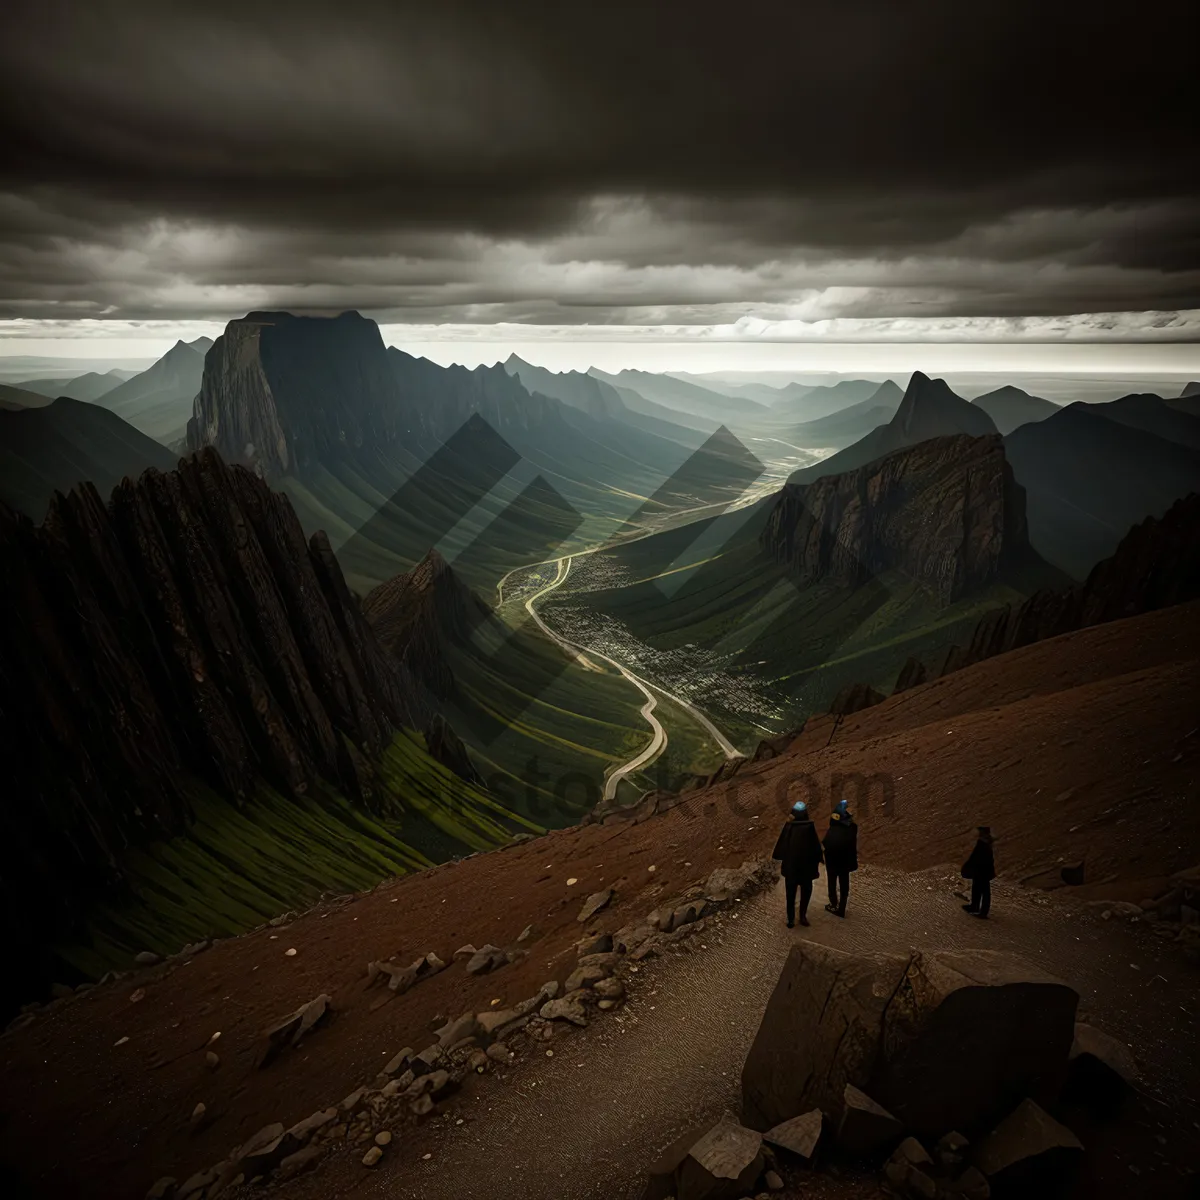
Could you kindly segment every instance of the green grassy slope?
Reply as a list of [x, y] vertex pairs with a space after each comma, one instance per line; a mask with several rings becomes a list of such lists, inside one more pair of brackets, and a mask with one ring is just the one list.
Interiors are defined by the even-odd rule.
[[96, 977], [108, 969], [128, 967], [133, 953], [150, 948], [166, 955], [193, 941], [243, 932], [284, 911], [307, 906], [324, 894], [367, 889], [388, 877], [422, 869], [450, 857], [499, 846], [519, 830], [539, 831], [541, 826], [517, 816], [428, 757], [418, 734], [399, 733], [377, 766], [392, 798], [387, 816], [371, 816], [327, 788], [300, 799], [285, 798], [264, 785], [250, 803], [241, 808], [197, 784], [194, 792], [195, 820], [186, 833], [130, 852], [128, 863], [132, 884], [130, 893], [97, 908], [88, 917], [82, 937], [58, 950], [63, 961], [85, 976]]

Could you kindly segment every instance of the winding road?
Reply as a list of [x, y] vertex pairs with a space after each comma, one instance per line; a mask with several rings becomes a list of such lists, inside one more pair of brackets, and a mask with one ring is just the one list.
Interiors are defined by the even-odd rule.
[[[727, 739], [706, 715], [689, 702], [676, 695], [646, 681], [606, 654], [567, 639], [550, 628], [535, 610], [535, 602], [562, 585], [569, 573], [573, 556], [565, 556], [556, 560], [557, 570], [555, 578], [527, 598], [523, 606], [539, 629], [549, 638], [577, 659], [589, 657], [600, 659], [617, 669], [621, 675], [641, 691], [646, 699], [639, 712], [651, 727], [652, 739], [635, 757], [610, 770], [606, 777], [603, 795], [605, 800], [614, 798], [621, 780], [635, 773], [656, 758], [668, 745], [668, 734], [654, 712], [658, 702], [655, 692], [683, 708], [704, 727], [729, 760], [744, 757]], [[502, 601], [505, 575], [498, 586], [498, 594]]]

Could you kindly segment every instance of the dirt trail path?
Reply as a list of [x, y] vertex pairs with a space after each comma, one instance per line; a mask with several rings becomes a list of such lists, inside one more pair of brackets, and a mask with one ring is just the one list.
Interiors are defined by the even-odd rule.
[[[1169, 1194], [1181, 1184], [1180, 1167], [1200, 1125], [1200, 1039], [1196, 974], [1149, 932], [1106, 923], [1036, 893], [999, 883], [990, 922], [972, 921], [962, 913], [945, 870], [910, 875], [865, 868], [854, 877], [850, 915], [844, 922], [823, 911], [819, 881], [808, 930], [785, 928], [779, 888], [739, 907], [720, 927], [704, 931], [704, 952], [643, 963], [621, 1013], [553, 1041], [553, 1058], [531, 1049], [532, 1060], [485, 1080], [444, 1125], [428, 1127], [398, 1144], [370, 1175], [349, 1154], [288, 1193], [297, 1197], [371, 1196], [400, 1200], [492, 1200], [509, 1195], [531, 1200], [622, 1200], [641, 1196], [644, 1169], [661, 1148], [700, 1119], [738, 1105], [740, 1069], [788, 948], [800, 937], [849, 949], [892, 949], [918, 945], [950, 949], [980, 948], [1016, 951], [1074, 985], [1081, 994], [1080, 1012], [1131, 1043], [1144, 1067], [1148, 1096], [1138, 1112], [1148, 1126], [1133, 1152], [1142, 1194]], [[1102, 1168], [1117, 1189], [1136, 1183], [1129, 1164], [1114, 1150]]]

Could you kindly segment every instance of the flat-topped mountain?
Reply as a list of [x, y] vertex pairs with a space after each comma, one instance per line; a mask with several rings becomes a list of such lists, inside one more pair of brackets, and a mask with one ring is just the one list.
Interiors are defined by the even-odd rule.
[[403, 400], [376, 323], [349, 311], [333, 319], [301, 317], [281, 312], [257, 312], [231, 322], [206, 355], [202, 383], [186, 433], [188, 450], [211, 446], [232, 461], [243, 462], [268, 477], [289, 473], [301, 474], [342, 451], [395, 442], [405, 433]]
[[1007, 566], [1030, 558], [1024, 491], [1015, 481], [998, 434], [977, 438], [960, 435], [926, 440], [853, 471], [803, 484], [789, 483], [782, 491], [759, 538], [770, 556], [787, 564], [806, 585], [828, 580], [850, 587], [859, 587], [873, 577], [897, 568], [925, 585], [944, 606], [995, 581]]
[[920, 372], [913, 373], [898, 409], [889, 422], [876, 428], [852, 445], [812, 466], [795, 472], [791, 482], [807, 483], [824, 476], [840, 474], [859, 468], [897, 450], [931, 438], [966, 434], [974, 438], [997, 433], [996, 426], [986, 412], [960, 397], [941, 379], [932, 379]]

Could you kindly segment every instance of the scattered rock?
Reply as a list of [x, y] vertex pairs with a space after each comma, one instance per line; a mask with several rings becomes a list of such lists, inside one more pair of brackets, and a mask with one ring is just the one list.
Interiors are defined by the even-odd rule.
[[611, 972], [603, 964], [592, 964], [585, 966], [580, 966], [568, 976], [564, 986], [567, 993], [590, 987], [607, 978]]
[[762, 1173], [765, 1164], [761, 1134], [744, 1127], [728, 1117], [717, 1123], [692, 1146], [677, 1172], [677, 1200], [708, 1200], [720, 1197], [736, 1197], [750, 1190]]
[[993, 1193], [998, 1196], [1051, 1195], [1070, 1186], [1082, 1156], [1082, 1145], [1071, 1131], [1054, 1120], [1033, 1101], [1025, 1098], [977, 1147], [975, 1164], [988, 1178]]
[[762, 1140], [770, 1144], [784, 1149], [811, 1163], [815, 1157], [822, 1133], [824, 1118], [821, 1110], [815, 1109], [811, 1111], [774, 1126], [762, 1135]]
[[343, 1113], [350, 1114], [358, 1110], [364, 1102], [367, 1089], [364, 1087], [360, 1087], [345, 1097], [341, 1102], [339, 1107]]
[[326, 1148], [322, 1146], [312, 1145], [303, 1148], [283, 1158], [277, 1169], [275, 1178], [281, 1181], [288, 1181], [314, 1166], [326, 1153]]
[[374, 1141], [377, 1146], [383, 1147], [388, 1145], [392, 1140], [392, 1135], [390, 1131], [384, 1130], [375, 1135]]
[[466, 944], [455, 951], [452, 957], [453, 962], [471, 958], [478, 952], [475, 946], [471, 944]]
[[619, 1001], [625, 995], [625, 989], [621, 980], [610, 976], [595, 983], [591, 989], [600, 1001], [605, 1002]]
[[938, 1163], [944, 1172], [951, 1175], [955, 1174], [962, 1165], [964, 1161], [969, 1143], [968, 1139], [957, 1131], [951, 1131], [941, 1137], [936, 1144], [934, 1152]]
[[189, 1123], [192, 1128], [198, 1128], [204, 1121], [207, 1114], [207, 1107], [203, 1102], [199, 1102], [194, 1108], [189, 1119]]
[[1124, 1043], [1085, 1023], [1080, 1022], [1075, 1025], [1074, 1041], [1070, 1052], [1068, 1074], [1064, 1094], [1065, 1098], [1089, 1108], [1095, 1115], [1105, 1117], [1116, 1115], [1138, 1083], [1137, 1064], [1131, 1051]]
[[260, 1068], [267, 1066], [288, 1045], [297, 1046], [306, 1035], [327, 1019], [332, 1010], [330, 995], [321, 994], [286, 1017], [266, 1032], [266, 1042], [259, 1055], [258, 1064]]
[[591, 895], [585, 900], [577, 917], [577, 922], [586, 924], [594, 916], [609, 905], [613, 898], [614, 892], [612, 888], [606, 888]]
[[508, 960], [504, 951], [497, 947], [489, 944], [480, 949], [467, 961], [466, 968], [469, 975], [482, 975], [507, 964]]
[[409, 1105], [409, 1109], [411, 1113], [419, 1118], [425, 1117], [431, 1113], [435, 1107], [433, 1099], [427, 1094], [423, 1094], [412, 1101]]
[[958, 1178], [945, 1185], [944, 1194], [947, 1200], [989, 1200], [992, 1192], [985, 1176], [975, 1167], [968, 1167]]
[[316, 1112], [292, 1126], [287, 1132], [288, 1136], [300, 1143], [305, 1143], [317, 1132], [336, 1121], [338, 1114], [338, 1109], [333, 1107]]
[[513, 1060], [513, 1054], [505, 1043], [501, 1042], [496, 1042], [487, 1048], [486, 1052], [486, 1057], [491, 1060], [500, 1063], [507, 1064]]
[[614, 943], [613, 934], [605, 933], [582, 938], [576, 945], [577, 957], [582, 958], [592, 954], [601, 953], [608, 953], [614, 951]]
[[929, 1171], [933, 1170], [933, 1160], [917, 1139], [908, 1136], [899, 1144], [885, 1165], [884, 1172], [888, 1181], [897, 1189], [912, 1196], [934, 1198], [937, 1190]]
[[384, 1067], [382, 1073], [390, 1077], [394, 1076], [406, 1069], [413, 1055], [412, 1047], [405, 1047], [394, 1056]]
[[383, 1151], [380, 1146], [374, 1145], [367, 1150], [362, 1159], [362, 1164], [367, 1167], [373, 1167], [383, 1158]]
[[581, 1027], [587, 1026], [587, 1016], [581, 999], [573, 994], [569, 994], [564, 997], [546, 1002], [540, 1010], [540, 1016], [547, 1020], [564, 1020]]
[[444, 1049], [470, 1038], [481, 1038], [485, 1036], [486, 1031], [481, 1019], [495, 1014], [480, 1014], [480, 1020], [471, 1014], [465, 1014], [457, 1019], [449, 1022], [437, 1031], [438, 1042]]
[[205, 1063], [209, 1070], [217, 1070], [220, 1065], [220, 1057], [213, 1051], [209, 1050], [205, 1052]]
[[778, 1173], [773, 1170], [767, 1170], [763, 1177], [763, 1183], [769, 1191], [782, 1191], [785, 1185], [782, 1178]]
[[836, 1137], [839, 1146], [848, 1154], [863, 1157], [869, 1157], [893, 1145], [902, 1133], [902, 1126], [894, 1116], [862, 1091], [848, 1083], [844, 1088], [842, 1110]]
[[706, 902], [702, 899], [697, 899], [679, 906], [665, 916], [660, 914], [659, 921], [659, 928], [661, 932], [668, 933], [676, 931], [684, 926], [699, 921], [706, 909]]
[[140, 966], [152, 966], [157, 965], [162, 962], [162, 956], [152, 951], [146, 950], [138, 953], [134, 957], [134, 963]]
[[631, 955], [649, 939], [655, 935], [655, 929], [647, 922], [641, 922], [637, 924], [624, 927], [613, 936], [613, 950], [618, 953]]

